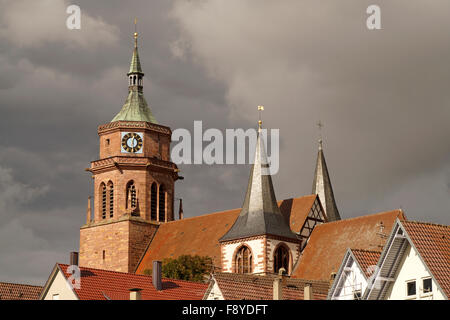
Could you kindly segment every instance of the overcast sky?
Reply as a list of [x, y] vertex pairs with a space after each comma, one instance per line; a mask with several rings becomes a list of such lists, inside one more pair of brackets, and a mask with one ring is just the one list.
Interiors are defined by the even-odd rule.
[[[141, 64], [145, 73], [144, 94], [160, 124], [192, 130], [194, 120], [202, 120], [204, 128], [254, 128], [258, 118], [257, 105], [265, 105], [263, 117], [265, 128], [280, 128], [280, 170], [273, 178], [277, 200], [310, 194], [317, 152], [318, 120], [323, 122], [324, 150], [340, 214], [344, 218], [402, 208], [410, 219], [450, 225], [450, 1], [396, 0], [262, 1], [258, 0], [160, 1], [77, 0], [82, 11], [81, 30], [67, 30], [66, 25], [66, 8], [72, 2], [60, 0], [0, 0], [0, 281], [44, 284], [55, 262], [68, 262], [69, 251], [78, 251], [80, 226], [84, 223], [87, 199], [91, 191], [89, 174], [84, 171], [98, 156], [97, 125], [109, 122], [121, 108], [127, 95], [127, 73], [132, 51], [133, 18], [138, 17]], [[176, 182], [176, 197], [182, 197], [185, 216], [189, 217], [211, 212], [241, 207], [249, 173], [249, 165], [180, 165], [185, 180]], [[380, 5], [382, 30], [369, 31], [366, 27], [366, 8], [373, 3]]]

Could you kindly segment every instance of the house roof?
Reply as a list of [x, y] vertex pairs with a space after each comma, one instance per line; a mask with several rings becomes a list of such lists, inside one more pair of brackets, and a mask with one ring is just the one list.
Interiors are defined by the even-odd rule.
[[369, 271], [369, 266], [373, 266], [377, 265], [379, 258], [381, 254], [381, 251], [377, 251], [358, 249], [351, 249], [352, 252], [359, 265], [366, 276], [366, 277], [370, 277], [371, 273]]
[[[225, 300], [273, 300], [273, 282], [277, 275], [267, 275], [265, 276], [249, 274], [223, 273], [214, 273], [213, 278], [217, 283], [223, 295]], [[325, 300], [329, 289], [329, 281], [321, 281], [298, 279], [287, 278], [282, 288], [284, 300], [303, 300], [304, 288], [305, 284], [311, 284], [314, 300]], [[206, 293], [209, 294], [212, 284]]]
[[[168, 222], [160, 225], [156, 234], [152, 240], [137, 267], [136, 273], [142, 273], [147, 268], [151, 269], [153, 260], [162, 260], [165, 258], [176, 258], [181, 255], [193, 255], [208, 256], [212, 258], [213, 262], [216, 267], [221, 267], [221, 254], [219, 240], [231, 227], [239, 215], [240, 209], [234, 209]], [[289, 217], [291, 229], [295, 232], [299, 232], [316, 198], [316, 194], [302, 197], [292, 199], [288, 199], [278, 202], [281, 212], [285, 218]]]
[[239, 239], [262, 235], [271, 235], [278, 236], [290, 239], [299, 240], [298, 236], [292, 232], [289, 225], [282, 215], [278, 206], [269, 169], [270, 169], [264, 146], [264, 141], [261, 132], [261, 121], [257, 137], [254, 163], [251, 168], [246, 195], [243, 206], [238, 217], [232, 226], [218, 241], [226, 241]]
[[392, 211], [384, 212], [322, 224], [315, 227], [298, 263], [292, 274], [293, 277], [300, 278], [322, 280], [328, 280], [332, 272], [337, 272], [347, 249], [351, 248], [369, 250], [380, 250], [384, 245], [387, 237], [395, 222], [397, 217], [401, 219], [406, 219], [402, 210], [394, 210]]
[[439, 285], [447, 296], [450, 297], [450, 226], [412, 221], [400, 221], [410, 239]]
[[[73, 289], [80, 300], [108, 300], [107, 297], [112, 300], [129, 300], [129, 290], [133, 288], [137, 288], [141, 289], [142, 300], [201, 300], [209, 284], [162, 278], [162, 291], [157, 291], [152, 284], [152, 277], [148, 275], [142, 275], [82, 267], [80, 267], [81, 275], [80, 289]], [[57, 264], [57, 266], [63, 273], [66, 279], [72, 275], [66, 271], [69, 265], [63, 264]]]
[[0, 282], [0, 300], [38, 300], [41, 291], [43, 287], [39, 286], [23, 284]]

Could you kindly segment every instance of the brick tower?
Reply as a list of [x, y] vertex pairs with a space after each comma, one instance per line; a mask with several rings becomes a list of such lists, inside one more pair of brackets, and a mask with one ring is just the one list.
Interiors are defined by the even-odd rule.
[[134, 47], [130, 69], [127, 75], [128, 83], [128, 96], [121, 110], [111, 122], [98, 127], [100, 142], [99, 160], [92, 161], [89, 170], [94, 181], [94, 192], [93, 211], [89, 200], [86, 224], [80, 228], [80, 250], [79, 261], [81, 266], [126, 272], [133, 272], [149, 241], [161, 223], [174, 220], [174, 183], [179, 178], [177, 166], [171, 162], [170, 155], [171, 131], [169, 127], [159, 125], [151, 113], [143, 94], [143, 76], [137, 46], [138, 33], [134, 33]]

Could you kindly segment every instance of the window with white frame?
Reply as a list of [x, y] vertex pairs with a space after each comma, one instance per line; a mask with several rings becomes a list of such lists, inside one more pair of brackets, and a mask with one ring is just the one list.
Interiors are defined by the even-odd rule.
[[59, 300], [59, 296], [61, 295], [58, 294], [53, 294], [52, 296], [52, 300]]

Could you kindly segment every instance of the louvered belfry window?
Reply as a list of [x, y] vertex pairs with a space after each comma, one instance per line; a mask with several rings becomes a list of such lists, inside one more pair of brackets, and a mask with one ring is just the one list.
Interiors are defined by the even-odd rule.
[[246, 246], [242, 246], [238, 251], [235, 258], [235, 266], [236, 264], [235, 271], [237, 273], [251, 273], [252, 271], [252, 255], [250, 249]]
[[160, 222], [165, 221], [166, 201], [166, 194], [164, 185], [160, 185], [159, 192], [159, 220]]
[[277, 274], [280, 268], [284, 268], [287, 272], [289, 271], [288, 266], [289, 268], [289, 252], [284, 246], [280, 245], [275, 251], [274, 256], [274, 272]]
[[157, 219], [157, 184], [155, 183], [153, 183], [151, 187], [151, 220], [156, 221]]
[[111, 218], [113, 217], [114, 213], [114, 186], [112, 182], [109, 182], [108, 187], [109, 185], [109, 213]]
[[133, 181], [131, 181], [128, 183], [127, 192], [127, 206], [128, 204], [128, 199], [130, 199], [130, 204], [131, 208], [136, 208], [137, 204], [136, 189], [136, 188]]
[[107, 191], [106, 186], [103, 182], [101, 185], [102, 201], [102, 208], [101, 206], [102, 212], [102, 219], [104, 219], [106, 218], [107, 202]]

